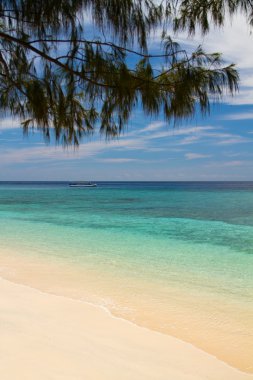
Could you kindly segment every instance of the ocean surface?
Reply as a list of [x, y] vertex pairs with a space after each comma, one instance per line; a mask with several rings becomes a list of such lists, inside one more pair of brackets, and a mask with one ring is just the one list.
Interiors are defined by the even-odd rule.
[[253, 182], [98, 182], [98, 188], [70, 188], [67, 182], [0, 182], [0, 232], [1, 250], [0, 275], [55, 293], [69, 296], [95, 303], [107, 308], [111, 313], [143, 326], [176, 336], [193, 344], [244, 370], [253, 372]]

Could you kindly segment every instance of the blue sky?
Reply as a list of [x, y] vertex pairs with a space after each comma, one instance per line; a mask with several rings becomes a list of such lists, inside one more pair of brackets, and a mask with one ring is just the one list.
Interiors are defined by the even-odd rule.
[[[203, 118], [198, 115], [193, 119], [174, 128], [159, 118], [153, 119], [147, 118], [138, 110], [133, 114], [127, 130], [118, 140], [106, 142], [98, 136], [94, 137], [83, 142], [77, 150], [70, 149], [66, 150], [59, 146], [45, 144], [39, 132], [32, 133], [28, 138], [24, 137], [18, 122], [8, 118], [0, 123], [0, 180], [253, 180], [253, 37], [243, 17], [237, 16], [232, 23], [229, 20], [222, 30], [213, 30], [207, 37], [196, 36], [190, 40], [184, 35], [179, 34], [176, 38], [190, 49], [200, 43], [204, 45], [206, 50], [212, 52], [218, 51], [223, 53], [226, 61], [237, 63], [241, 75], [240, 93], [233, 98], [225, 97], [223, 103], [212, 107], [210, 116]], [[158, 36], [154, 36], [151, 42], [155, 47]]]

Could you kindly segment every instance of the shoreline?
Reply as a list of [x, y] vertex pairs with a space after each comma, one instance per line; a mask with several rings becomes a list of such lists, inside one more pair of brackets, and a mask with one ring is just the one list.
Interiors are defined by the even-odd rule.
[[198, 380], [206, 378], [215, 380], [228, 378], [232, 380], [251, 380], [253, 376], [230, 366], [211, 355], [195, 347], [176, 338], [138, 326], [131, 322], [114, 316], [102, 306], [90, 304], [84, 301], [70, 299], [64, 296], [52, 295], [22, 284], [18, 284], [0, 277], [0, 306], [2, 323], [0, 325], [1, 338], [0, 349], [1, 354], [0, 369], [6, 376], [3, 380], [13, 380], [20, 379], [20, 371], [24, 374], [24, 379], [84, 379], [119, 379], [156, 379], [173, 378], [173, 380]]
[[[186, 339], [184, 332], [180, 330], [180, 323], [175, 332], [164, 332], [145, 323], [140, 323], [121, 313], [115, 312], [108, 304], [99, 301], [99, 299], [86, 297], [91, 293], [95, 283], [97, 282], [95, 273], [91, 273], [91, 277], [86, 278], [84, 283], [79, 282], [82, 276], [86, 277], [88, 273], [81, 271], [80, 273], [73, 270], [72, 266], [61, 260], [58, 262], [48, 260], [49, 257], [39, 257], [10, 250], [2, 250], [0, 257], [0, 277], [15, 284], [26, 287], [30, 289], [34, 289], [43, 294], [55, 296], [82, 302], [99, 308], [105, 312], [113, 318], [127, 322], [139, 328], [144, 328], [151, 332], [159, 333], [165, 336], [174, 338], [199, 350], [207, 354], [232, 368], [236, 369], [242, 373], [252, 374], [252, 369], [250, 357], [251, 350], [243, 350], [237, 349], [232, 351], [228, 341], [221, 341], [220, 335], [210, 335], [210, 331], [203, 330], [203, 326], [198, 325], [196, 331], [196, 326], [192, 325], [191, 314], [187, 315], [188, 321], [186, 320], [188, 329], [191, 334], [196, 333], [200, 336], [206, 336], [206, 344], [202, 345], [195, 341], [190, 339]], [[210, 336], [217, 346], [222, 343], [223, 350], [227, 343], [226, 351], [234, 354], [232, 356], [226, 356], [224, 361], [221, 349], [219, 351], [209, 349]], [[243, 363], [243, 359], [245, 365], [236, 365]], [[88, 286], [86, 290], [83, 285]], [[245, 360], [248, 356], [247, 364]], [[237, 352], [239, 356], [235, 356]], [[202, 329], [198, 330], [200, 326]]]

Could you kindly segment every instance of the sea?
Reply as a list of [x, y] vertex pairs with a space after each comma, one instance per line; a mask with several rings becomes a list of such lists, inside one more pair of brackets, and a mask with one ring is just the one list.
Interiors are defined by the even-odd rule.
[[253, 372], [253, 182], [97, 182], [97, 188], [70, 188], [67, 182], [0, 182], [0, 276], [47, 292], [79, 299], [103, 307], [114, 316], [162, 333], [172, 335], [204, 350], [226, 362], [244, 371]]

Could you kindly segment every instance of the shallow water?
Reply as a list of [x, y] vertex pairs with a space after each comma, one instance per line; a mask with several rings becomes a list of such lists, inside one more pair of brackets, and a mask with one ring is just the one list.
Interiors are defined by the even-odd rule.
[[[253, 182], [231, 183], [175, 183], [107, 183], [98, 183], [98, 188], [85, 189], [69, 188], [67, 183], [0, 183], [0, 223], [1, 245], [3, 254], [1, 274], [59, 294], [64, 294], [104, 305], [115, 314], [147, 327], [171, 334], [195, 344], [231, 364], [248, 371], [253, 371], [252, 355], [253, 349]], [[31, 266], [21, 265], [22, 259], [28, 260]], [[4, 252], [12, 252], [15, 259], [10, 262], [11, 257]]]

